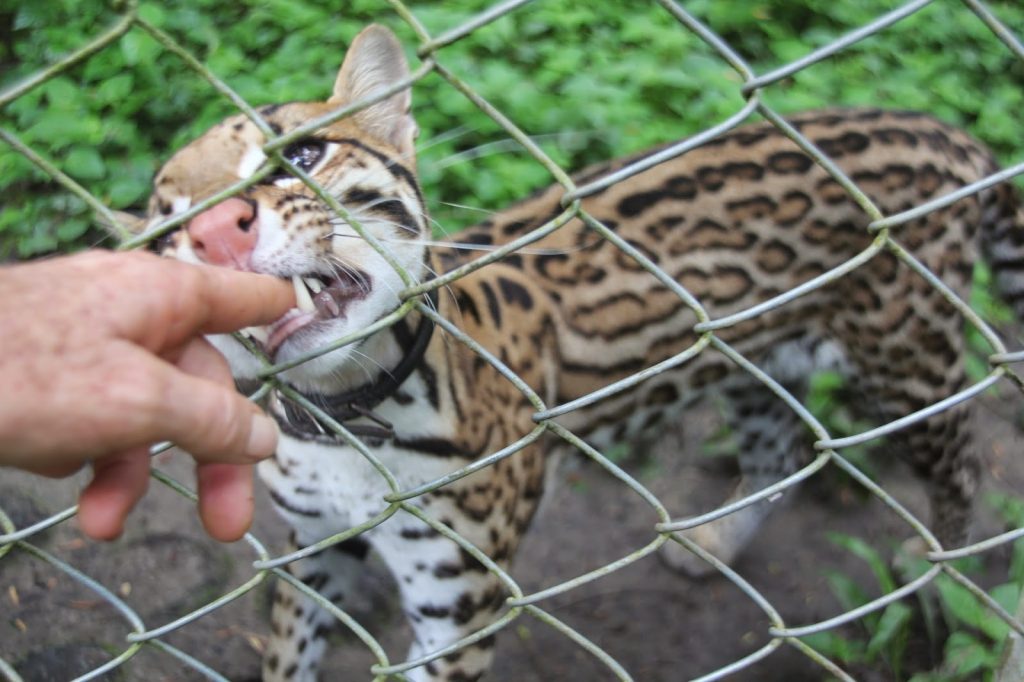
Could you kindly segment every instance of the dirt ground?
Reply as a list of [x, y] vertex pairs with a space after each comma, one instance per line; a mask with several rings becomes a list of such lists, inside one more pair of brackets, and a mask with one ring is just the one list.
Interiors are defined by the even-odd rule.
[[[543, 602], [541, 606], [600, 645], [638, 680], [668, 682], [701, 676], [759, 649], [769, 641], [764, 613], [723, 576], [691, 581], [672, 571], [653, 555], [604, 578]], [[150, 628], [169, 622], [252, 578], [253, 552], [248, 544], [219, 545], [203, 536], [188, 501], [155, 483], [122, 539], [107, 546], [83, 540], [73, 519], [33, 539], [33, 543], [76, 567], [122, 597]], [[836, 531], [862, 537], [887, 552], [910, 533], [903, 523], [876, 500], [868, 499], [834, 473], [814, 477], [778, 509], [736, 568], [777, 608], [790, 626], [816, 622], [841, 612], [824, 578], [828, 570], [842, 571], [870, 590], [874, 585], [863, 563], [827, 540], [826, 532]], [[27, 680], [67, 680], [75, 677], [125, 651], [124, 637], [131, 629], [119, 611], [41, 560], [19, 551], [0, 560], [0, 655]], [[591, 463], [578, 458], [564, 465], [559, 487], [549, 496], [511, 570], [526, 592], [543, 589], [613, 561], [653, 540], [654, 513], [638, 496]], [[700, 458], [700, 439], [716, 427], [715, 412], [705, 407], [687, 414], [685, 439], [669, 438], [651, 455], [626, 464], [660, 498], [676, 518], [713, 508], [724, 496], [734, 476], [727, 460]], [[269, 580], [240, 599], [166, 636], [165, 640], [235, 681], [258, 678], [259, 650], [268, 631]], [[615, 679], [606, 667], [563, 635], [529, 616], [523, 616], [499, 635], [492, 681], [513, 682]], [[974, 418], [978, 445], [986, 461], [986, 489], [1024, 495], [1024, 461], [1018, 420], [1021, 402], [988, 395], [979, 401]], [[409, 635], [384, 566], [371, 562], [362, 599], [351, 612], [382, 643], [392, 661], [403, 661]], [[6, 470], [0, 473], [0, 506], [20, 528], [68, 505], [80, 481], [49, 482]], [[739, 680], [821, 680], [828, 676], [796, 650], [785, 645], [762, 662], [729, 678]], [[166, 653], [147, 647], [103, 680], [186, 680], [203, 678]], [[372, 657], [353, 634], [338, 631], [326, 662], [322, 680], [368, 680]], [[921, 488], [902, 466], [883, 457], [875, 463], [884, 487], [916, 512], [923, 512]], [[282, 549], [284, 532], [262, 493], [255, 533], [273, 553]], [[984, 500], [979, 505], [976, 537], [987, 537], [1003, 529]], [[1007, 548], [987, 554], [988, 585], [1005, 579]], [[188, 481], [190, 466], [181, 455], [160, 456], [160, 467]], [[885, 670], [857, 673], [859, 679], [888, 680]]]

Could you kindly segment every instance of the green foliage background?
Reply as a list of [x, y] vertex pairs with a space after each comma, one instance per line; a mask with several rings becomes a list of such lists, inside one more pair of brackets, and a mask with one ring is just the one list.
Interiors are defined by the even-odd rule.
[[[654, 2], [579, 3], [568, 0], [548, 0], [523, 7], [441, 52], [439, 59], [519, 124], [568, 169], [692, 134], [727, 117], [742, 105], [738, 75]], [[140, 29], [135, 30], [75, 68], [0, 110], [0, 125], [12, 131], [113, 208], [142, 211], [154, 170], [177, 148], [232, 111], [230, 104]], [[1006, 163], [1021, 160], [1024, 101], [1024, 65], [961, 3], [943, 2], [767, 90], [767, 100], [783, 112], [830, 105], [877, 105], [925, 110], [967, 127], [992, 146]], [[342, 10], [334, 0], [174, 0], [141, 3], [142, 16], [166, 30], [253, 104], [323, 97], [329, 90], [347, 44], [363, 25], [373, 21], [390, 25], [408, 47], [413, 66], [415, 35], [382, 0], [353, 0]], [[437, 76], [430, 76], [415, 88], [415, 112], [421, 127], [420, 170], [434, 215], [448, 231], [476, 221], [480, 212], [450, 207], [449, 202], [493, 211], [551, 180], [544, 169], [508, 144], [504, 132]], [[684, 3], [762, 72], [827, 43], [898, 5], [891, 1], [694, 0]], [[95, 243], [100, 235], [89, 209], [0, 142], [0, 259], [29, 257]], [[118, 18], [115, 10], [100, 0], [0, 0], [0, 90], [83, 44]], [[484, 0], [413, 3], [412, 10], [435, 36], [490, 5]], [[994, 0], [989, 7], [1018, 34], [1024, 29], [1024, 6], [1016, 0]]]

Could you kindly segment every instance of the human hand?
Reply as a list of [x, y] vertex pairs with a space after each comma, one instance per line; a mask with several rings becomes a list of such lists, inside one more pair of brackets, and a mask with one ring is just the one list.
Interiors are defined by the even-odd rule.
[[221, 268], [195, 266], [139, 252], [117, 253], [96, 251], [0, 269], [0, 463], [48, 475], [69, 475], [91, 460], [94, 478], [80, 494], [78, 516], [84, 533], [98, 539], [112, 539], [121, 534], [125, 517], [146, 490], [149, 478], [149, 446], [164, 439], [173, 441], [196, 457], [200, 517], [209, 535], [223, 541], [237, 540], [250, 527], [253, 511], [252, 464], [274, 453], [278, 435], [276, 424], [236, 391], [226, 361], [202, 336], [273, 322], [295, 305], [293, 287], [274, 278]]

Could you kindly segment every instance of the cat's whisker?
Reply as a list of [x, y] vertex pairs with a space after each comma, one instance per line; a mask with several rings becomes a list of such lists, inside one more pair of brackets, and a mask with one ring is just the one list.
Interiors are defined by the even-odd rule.
[[[452, 305], [460, 316], [462, 312], [456, 295], [454, 289], [450, 283], [444, 285], [443, 288], [448, 294]], [[435, 313], [440, 313], [440, 309], [433, 299], [427, 297], [427, 304]], [[430, 274], [434, 277], [439, 277], [441, 273], [432, 267], [427, 263], [425, 267]]]
[[437, 146], [464, 136], [476, 132], [480, 129], [479, 125], [461, 125], [439, 134], [438, 134], [421, 144], [416, 145], [416, 150], [397, 156], [404, 161], [409, 159], [414, 156], [422, 156], [423, 153]]
[[360, 280], [359, 272], [352, 266], [345, 262], [341, 256], [337, 254], [327, 254], [327, 263], [333, 273], [337, 278], [346, 277], [350, 279], [358, 284]]
[[[394, 226], [417, 235], [419, 231], [417, 228], [391, 221], [385, 221], [376, 216], [358, 215], [353, 211], [353, 218], [362, 225], [369, 222], [380, 222]], [[348, 221], [343, 218], [337, 217], [327, 219], [328, 224], [333, 226], [342, 225], [349, 225]]]
[[435, 233], [439, 231], [443, 237], [447, 238], [453, 234], [455, 234], [459, 231], [453, 232], [448, 229], [437, 220], [431, 216], [426, 211], [422, 211], [419, 217], [425, 217], [430, 224], [431, 224], [436, 228]]
[[[370, 369], [360, 359], [369, 357], [362, 353], [358, 353], [355, 349], [350, 347], [349, 353], [348, 357], [356, 367], [358, 367], [365, 376], [368, 381], [372, 381], [374, 377]], [[345, 380], [346, 374], [340, 366], [329, 373], [340, 380]]]
[[[391, 369], [386, 367], [370, 355], [352, 347], [350, 351], [354, 361], [358, 362], [358, 358], [362, 358], [369, 361], [373, 365], [375, 366], [385, 374], [392, 377]], [[373, 378], [368, 368], [360, 363], [361, 368], [366, 371], [368, 379], [372, 379]]]
[[365, 275], [358, 269], [344, 261], [342, 256], [335, 254], [328, 254], [328, 263], [338, 277], [346, 276], [356, 284], [364, 294], [369, 293], [370, 286], [366, 279]]
[[[486, 142], [475, 147], [452, 154], [431, 163], [433, 167], [440, 170], [456, 165], [500, 154], [515, 153], [526, 153], [527, 151], [520, 142], [512, 138], [504, 138]], [[584, 141], [595, 136], [597, 131], [568, 131], [530, 135], [530, 140], [536, 143], [543, 143], [554, 140], [569, 144], [577, 138]]]
[[475, 212], [482, 213], [486, 215], [500, 215], [499, 211], [477, 207], [459, 203], [436, 200], [435, 199], [434, 204], [446, 206], [465, 210]]
[[[390, 238], [377, 236], [378, 240], [384, 242], [421, 245], [436, 248], [443, 248], [459, 250], [491, 252], [500, 249], [502, 245], [468, 243], [439, 240], [412, 240], [401, 238]], [[514, 253], [529, 255], [540, 255], [544, 256], [569, 254], [587, 249], [600, 242], [599, 238], [592, 243], [565, 248], [522, 247], [514, 251]], [[324, 239], [334, 237], [363, 239], [358, 235], [354, 234], [333, 233], [320, 237]]]

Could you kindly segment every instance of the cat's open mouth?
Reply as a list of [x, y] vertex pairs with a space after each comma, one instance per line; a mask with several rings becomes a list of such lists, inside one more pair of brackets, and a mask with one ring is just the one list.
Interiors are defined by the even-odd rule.
[[352, 272], [333, 277], [315, 273], [302, 276], [293, 275], [291, 279], [295, 291], [297, 306], [273, 323], [264, 327], [250, 327], [240, 331], [260, 346], [271, 358], [283, 342], [302, 328], [319, 321], [336, 319], [344, 316], [347, 308], [353, 301], [365, 298], [371, 291], [371, 279], [363, 272]]

